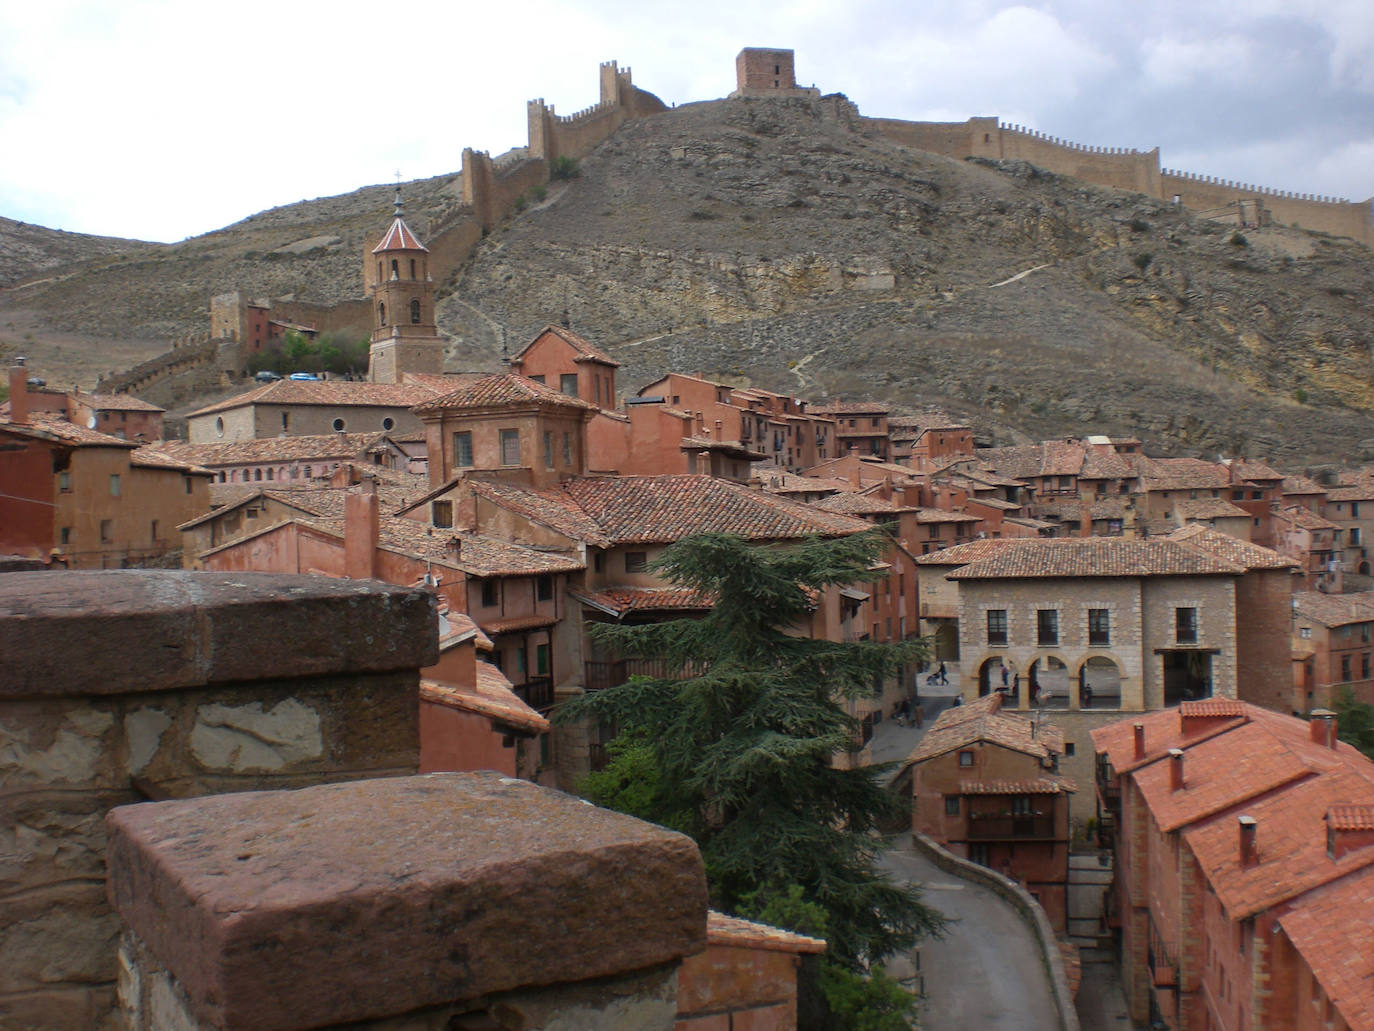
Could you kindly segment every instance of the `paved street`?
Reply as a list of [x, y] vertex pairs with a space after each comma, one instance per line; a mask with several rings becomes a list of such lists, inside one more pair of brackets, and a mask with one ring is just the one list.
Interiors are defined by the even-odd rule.
[[[926, 994], [921, 1006], [922, 1031], [999, 1031], [1031, 1031], [1058, 1026], [1057, 1012], [1034, 935], [1014, 910], [993, 892], [945, 873], [908, 845], [885, 854], [881, 865], [897, 879], [921, 883], [925, 902], [957, 921], [942, 940], [922, 942], [919, 961]], [[893, 962], [888, 971], [895, 977], [908, 977], [908, 970]]]

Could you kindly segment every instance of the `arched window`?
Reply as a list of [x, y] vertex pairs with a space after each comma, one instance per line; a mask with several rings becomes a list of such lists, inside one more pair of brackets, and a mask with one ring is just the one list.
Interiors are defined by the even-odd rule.
[[266, 472], [267, 472], [266, 479], [270, 481], [274, 480], [274, 468], [269, 467]]
[[386, 319], [386, 309], [384, 303], [379, 303], [378, 309], [379, 321], [379, 325], [384, 326], [387, 324]]
[[262, 472], [261, 468], [256, 468], [254, 471], [254, 481], [262, 481]]
[[412, 280], [416, 278], [416, 261], [412, 258], [410, 261], [410, 277]]
[[399, 264], [397, 259], [391, 259], [391, 278], [394, 280], [399, 278]]
[[410, 320], [412, 324], [419, 324], [421, 320], [421, 307], [419, 299], [412, 299], [410, 303]]

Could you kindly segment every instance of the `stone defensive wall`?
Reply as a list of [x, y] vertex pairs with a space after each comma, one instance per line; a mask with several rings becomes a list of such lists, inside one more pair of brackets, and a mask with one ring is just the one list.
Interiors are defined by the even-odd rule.
[[1026, 161], [1050, 171], [1101, 185], [1144, 193], [1166, 201], [1176, 200], [1198, 214], [1240, 222], [1270, 220], [1281, 224], [1346, 236], [1374, 248], [1374, 200], [1357, 202], [1337, 198], [1281, 191], [1161, 167], [1158, 147], [1148, 151], [1125, 148], [1087, 146], [988, 117], [975, 117], [963, 122], [938, 123], [864, 117], [861, 124], [903, 145], [959, 159], [974, 157]]

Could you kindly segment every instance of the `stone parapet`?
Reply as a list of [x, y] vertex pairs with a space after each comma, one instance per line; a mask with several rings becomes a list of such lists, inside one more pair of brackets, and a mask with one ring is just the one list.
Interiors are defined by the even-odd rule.
[[546, 789], [491, 773], [461, 772], [127, 806], [109, 813], [108, 896], [126, 926], [121, 992], [131, 1028], [150, 1027], [156, 985], [200, 1026], [228, 1031], [288, 1031], [414, 1017], [398, 1026], [435, 1027], [462, 1013], [507, 1028], [552, 1026], [554, 1012], [568, 1011], [557, 1027], [673, 1028], [676, 963], [706, 946], [706, 888], [702, 861], [691, 839]]
[[113, 1018], [117, 921], [104, 900], [105, 813], [112, 807], [140, 800], [311, 785], [347, 779], [413, 774], [418, 768], [418, 669], [435, 661], [437, 632], [432, 599], [426, 592], [365, 581], [338, 581], [318, 577], [152, 571], [20, 572], [0, 577], [0, 928], [0, 1027], [53, 1029], [102, 1027]]
[[158, 691], [237, 681], [418, 669], [438, 661], [432, 598], [428, 592], [371, 582], [278, 574], [92, 570], [21, 573], [0, 578], [0, 699]]

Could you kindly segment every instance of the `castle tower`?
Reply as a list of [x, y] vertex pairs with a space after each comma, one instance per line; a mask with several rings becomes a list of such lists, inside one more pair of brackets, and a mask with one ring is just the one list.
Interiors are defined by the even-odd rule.
[[444, 345], [437, 333], [434, 314], [433, 287], [428, 268], [429, 252], [403, 220], [400, 188], [397, 187], [393, 224], [372, 252], [375, 269], [369, 293], [372, 304], [374, 326], [371, 337], [369, 379], [374, 382], [395, 383], [404, 372], [443, 374]]

